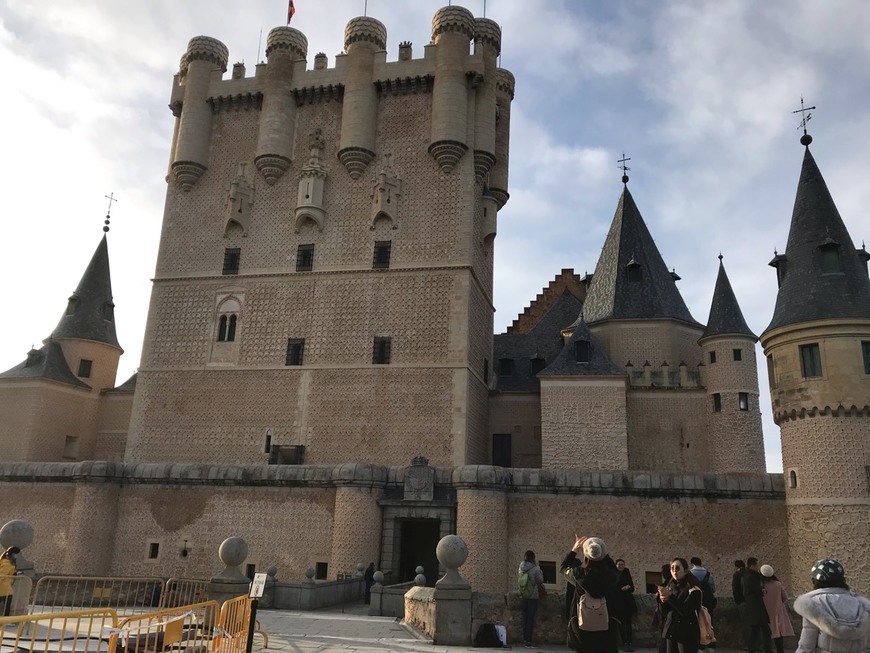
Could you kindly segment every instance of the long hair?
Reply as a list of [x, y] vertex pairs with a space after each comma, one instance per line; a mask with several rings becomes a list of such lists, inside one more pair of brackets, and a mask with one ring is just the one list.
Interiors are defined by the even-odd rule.
[[685, 572], [682, 578], [678, 581], [671, 576], [671, 583], [682, 586], [687, 585], [691, 587], [699, 584], [698, 580], [695, 577], [690, 571], [686, 560], [681, 557], [676, 557], [671, 560], [671, 564], [678, 561], [682, 566]]
[[16, 555], [20, 553], [20, 548], [16, 546], [13, 546], [6, 549], [0, 557], [0, 559], [11, 559], [11, 555]]

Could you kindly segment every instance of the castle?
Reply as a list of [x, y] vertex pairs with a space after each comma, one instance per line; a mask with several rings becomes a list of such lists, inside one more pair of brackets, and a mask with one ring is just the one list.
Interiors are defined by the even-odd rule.
[[217, 39], [194, 37], [181, 60], [169, 103], [175, 118], [163, 226], [140, 367], [135, 377], [115, 387], [120, 348], [115, 333], [107, 238], [103, 238], [52, 334], [19, 365], [0, 374], [0, 485], [4, 492], [0, 521], [28, 519], [38, 535], [29, 553], [43, 572], [207, 576], [223, 538], [242, 534], [251, 546], [250, 570], [276, 563], [282, 576], [299, 578], [311, 566], [322, 579], [370, 560], [403, 581], [422, 563], [431, 582], [438, 576], [433, 543], [455, 531], [472, 551], [463, 573], [477, 590], [507, 591], [524, 549], [536, 549], [549, 585], [561, 585], [555, 567], [577, 531], [598, 534], [630, 562], [640, 586], [671, 556], [695, 554], [723, 573], [734, 558], [755, 555], [771, 563], [794, 591], [806, 589], [808, 567], [820, 556], [841, 558], [856, 589], [870, 590], [870, 284], [867, 251], [855, 249], [807, 145], [786, 250], [772, 260], [780, 285], [771, 323], [762, 335], [774, 412], [783, 440], [784, 475], [765, 473], [755, 345], [721, 261], [706, 325], [691, 316], [624, 180], [613, 220], [593, 275], [563, 269], [504, 334], [493, 336], [492, 268], [498, 213], [508, 200], [510, 107], [516, 80], [497, 64], [502, 32], [496, 23], [451, 5], [436, 12], [422, 59], [403, 41], [396, 61], [387, 62], [387, 28], [370, 16], [351, 19], [333, 68], [321, 53], [309, 69], [307, 38], [291, 26], [269, 32], [265, 62], [250, 77], [241, 63], [224, 79], [230, 53]]

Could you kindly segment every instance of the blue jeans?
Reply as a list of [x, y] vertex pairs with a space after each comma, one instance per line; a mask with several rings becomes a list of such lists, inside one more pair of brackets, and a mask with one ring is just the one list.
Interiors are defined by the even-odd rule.
[[522, 599], [522, 625], [523, 639], [525, 643], [531, 643], [538, 603], [538, 599]]

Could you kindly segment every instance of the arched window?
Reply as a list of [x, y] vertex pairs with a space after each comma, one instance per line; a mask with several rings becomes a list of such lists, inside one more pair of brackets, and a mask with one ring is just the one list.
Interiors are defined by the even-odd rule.
[[792, 488], [796, 488], [797, 486], [797, 474], [795, 470], [790, 470], [789, 473], [789, 487]]
[[237, 321], [237, 315], [234, 314], [229, 316], [229, 318], [227, 330], [226, 341], [231, 342], [235, 340], [235, 336]]
[[226, 341], [228, 321], [228, 315], [221, 315], [219, 319], [219, 323], [217, 340], [220, 342]]
[[237, 327], [238, 325], [238, 317], [240, 310], [240, 303], [235, 297], [230, 297], [221, 303], [218, 310], [217, 342], [231, 342], [235, 341]]

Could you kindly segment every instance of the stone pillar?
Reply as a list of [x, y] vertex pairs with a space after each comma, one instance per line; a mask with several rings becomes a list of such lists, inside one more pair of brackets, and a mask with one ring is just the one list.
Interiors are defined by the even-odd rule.
[[435, 159], [443, 172], [451, 172], [468, 148], [467, 143], [468, 83], [466, 77], [468, 62], [469, 42], [474, 36], [475, 19], [468, 9], [457, 6], [447, 6], [438, 10], [433, 18], [432, 40], [436, 46], [435, 63], [435, 75], [432, 102], [432, 128], [429, 152]]
[[502, 69], [496, 69], [496, 122], [495, 161], [490, 172], [489, 183], [489, 191], [498, 203], [499, 209], [503, 207], [509, 198], [508, 185], [510, 121], [510, 109], [512, 100], [514, 96], [515, 82], [513, 75], [509, 71]]
[[181, 68], [178, 79], [185, 86], [183, 97], [175, 156], [171, 168], [176, 180], [185, 192], [189, 191], [207, 169], [212, 127], [212, 108], [207, 101], [209, 96], [209, 88], [213, 73], [222, 73], [226, 71], [229, 52], [223, 43], [210, 37], [198, 36], [190, 40], [186, 53], [181, 62]]
[[216, 600], [219, 604], [236, 597], [248, 593], [250, 585], [250, 579], [241, 571], [240, 567], [248, 557], [248, 545], [242, 537], [233, 536], [224, 540], [220, 546], [218, 555], [225, 568], [221, 573], [211, 578], [208, 590], [209, 599]]
[[483, 78], [477, 86], [475, 98], [474, 162], [476, 180], [481, 183], [487, 176], [495, 161], [496, 97], [496, 82], [497, 58], [500, 52], [501, 38], [501, 28], [496, 22], [486, 18], [476, 18], [474, 32], [475, 53], [482, 57], [484, 64]]
[[477, 591], [500, 593], [506, 591], [505, 580], [507, 570], [504, 563], [508, 556], [508, 504], [506, 491], [509, 485], [509, 474], [504, 468], [487, 466], [465, 466], [454, 470], [453, 483], [457, 490], [457, 533], [475, 553], [464, 572], [465, 577], [472, 583]]
[[112, 573], [112, 556], [116, 535], [119, 493], [119, 481], [122, 475], [120, 463], [97, 461], [85, 461], [77, 465], [75, 471], [74, 499], [69, 517], [68, 535], [62, 572], [86, 576], [103, 576]]
[[331, 576], [341, 572], [353, 571], [360, 561], [367, 566], [369, 562], [375, 562], [377, 566], [382, 524], [381, 507], [377, 504], [386, 481], [387, 471], [384, 467], [358, 463], [347, 463], [336, 468], [333, 472], [333, 480], [336, 486], [330, 567]]
[[345, 48], [347, 55], [340, 142], [338, 157], [353, 179], [358, 179], [375, 156], [375, 139], [377, 128], [378, 96], [374, 83], [374, 65], [375, 53], [386, 49], [386, 28], [381, 22], [369, 17], [356, 17], [348, 23], [345, 30]]
[[435, 622], [433, 640], [436, 645], [470, 646], [472, 641], [471, 622], [472, 591], [469, 583], [459, 575], [458, 569], [468, 557], [468, 549], [464, 541], [456, 535], [448, 535], [440, 540], [436, 549], [438, 560], [447, 572], [436, 584], [434, 592], [435, 610]]
[[288, 26], [272, 29], [267, 38], [266, 54], [268, 62], [265, 72], [263, 103], [259, 123], [259, 132], [255, 165], [270, 186], [281, 177], [291, 164], [296, 118], [296, 104], [293, 94], [293, 75], [295, 63], [298, 59], [305, 59], [307, 55], [307, 38], [299, 31]]

